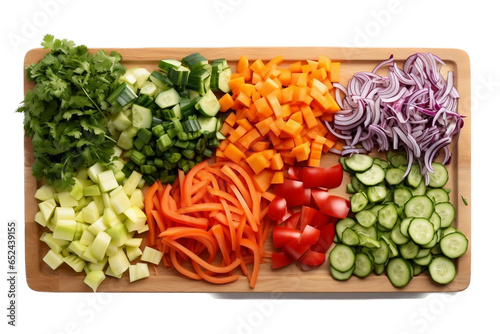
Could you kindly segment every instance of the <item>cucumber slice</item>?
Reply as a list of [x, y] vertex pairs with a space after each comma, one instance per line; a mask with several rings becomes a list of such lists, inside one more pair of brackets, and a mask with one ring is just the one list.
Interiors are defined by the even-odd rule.
[[409, 241], [409, 237], [402, 234], [401, 229], [401, 223], [397, 223], [391, 231], [391, 235], [390, 233], [391, 238], [396, 244], [400, 245], [404, 244]]
[[401, 169], [397, 168], [389, 168], [386, 173], [385, 178], [386, 182], [391, 185], [396, 185], [401, 183], [404, 179], [404, 177], [405, 171]]
[[426, 195], [427, 196], [432, 199], [435, 204], [446, 202], [450, 201], [449, 193], [442, 188], [432, 188], [427, 190]]
[[385, 228], [389, 230], [393, 228], [396, 223], [398, 219], [398, 213], [396, 207], [392, 204], [388, 204], [378, 211], [378, 223]]
[[433, 238], [435, 233], [434, 226], [428, 219], [420, 218], [414, 218], [411, 222], [408, 228], [408, 233], [411, 239], [416, 243], [420, 245], [425, 245], [431, 242]]
[[329, 255], [329, 261], [331, 266], [335, 269], [341, 272], [346, 272], [354, 268], [355, 264], [355, 260], [356, 256], [352, 248], [346, 245], [340, 244], [336, 244], [332, 250]]
[[445, 203], [440, 203], [436, 204], [435, 208], [435, 212], [438, 214], [441, 219], [441, 228], [446, 228], [450, 226], [454, 220], [455, 218], [455, 214], [456, 214], [454, 206], [449, 202], [443, 202]]
[[380, 240], [379, 241], [380, 247], [370, 249], [371, 253], [373, 256], [373, 261], [375, 265], [380, 264], [385, 264], [387, 261], [389, 257], [389, 252], [390, 252], [388, 244], [382, 239]]
[[401, 188], [396, 188], [393, 193], [393, 197], [394, 201], [398, 206], [403, 207], [409, 199], [413, 196], [411, 192], [408, 188], [404, 187], [399, 187]]
[[137, 128], [147, 128], [147, 129], [151, 128], [152, 122], [152, 117], [153, 117], [151, 109], [141, 106], [137, 104], [133, 104], [132, 107], [132, 125]]
[[355, 217], [358, 223], [365, 227], [370, 227], [377, 222], [377, 215], [371, 211], [367, 210], [363, 210], [355, 214]]
[[402, 258], [397, 257], [391, 259], [388, 263], [386, 269], [388, 278], [395, 287], [403, 287], [407, 285], [411, 281], [412, 277], [412, 271], [411, 264], [406, 260]]
[[445, 166], [440, 163], [434, 162], [431, 165], [434, 172], [429, 173], [429, 184], [428, 182], [429, 187], [439, 188], [444, 186], [447, 182], [449, 177], [448, 172]]
[[351, 246], [357, 245], [360, 243], [360, 239], [359, 236], [352, 228], [348, 227], [343, 232], [341, 240], [343, 244]]
[[220, 108], [220, 104], [217, 98], [211, 89], [206, 94], [201, 97], [195, 107], [202, 115], [207, 117], [211, 117], [215, 116], [218, 112]]
[[339, 220], [335, 225], [336, 232], [336, 236], [341, 239], [344, 231], [345, 231], [346, 228], [354, 226], [356, 223], [357, 222], [353, 219], [349, 217], [346, 217], [346, 218]]
[[431, 278], [436, 282], [440, 284], [447, 284], [453, 281], [456, 276], [456, 268], [452, 260], [444, 256], [436, 256], [431, 262], [428, 267]]
[[180, 97], [178, 93], [175, 89], [172, 88], [161, 92], [156, 96], [155, 101], [158, 106], [163, 109], [167, 108], [172, 107], [180, 102]]
[[402, 245], [399, 245], [399, 252], [404, 259], [415, 259], [418, 254], [420, 247], [412, 240], [411, 240], [406, 243]]
[[217, 129], [217, 125], [218, 121], [216, 117], [198, 117], [198, 121], [201, 128], [201, 133], [206, 132], [213, 133], [218, 130]]
[[349, 270], [345, 272], [341, 272], [335, 269], [334, 267], [330, 266], [330, 272], [332, 276], [335, 280], [343, 281], [347, 280], [351, 277], [353, 273], [355, 268], [354, 267]]
[[415, 196], [409, 199], [406, 203], [404, 207], [404, 213], [407, 217], [420, 218], [424, 218], [429, 219], [434, 211], [434, 204], [430, 198], [424, 195], [418, 195], [420, 196]]
[[360, 173], [356, 173], [356, 175], [357, 179], [367, 186], [373, 186], [378, 184], [385, 180], [385, 173], [381, 166], [377, 164], [372, 164], [370, 168], [364, 172]]
[[362, 192], [357, 192], [352, 196], [350, 200], [351, 204], [351, 211], [355, 213], [360, 211], [364, 209], [368, 203], [368, 199], [366, 195]]
[[420, 170], [419, 166], [415, 164], [413, 164], [410, 169], [410, 171], [407, 176], [406, 181], [409, 186], [413, 188], [417, 188], [418, 186], [422, 181], [423, 177]]
[[380, 186], [372, 186], [367, 188], [367, 196], [368, 198], [371, 203], [375, 203], [383, 201], [387, 196], [388, 191], [386, 187], [382, 185], [378, 185]]
[[367, 253], [361, 252], [362, 253], [357, 253], [355, 256], [355, 265], [353, 273], [356, 277], [363, 278], [367, 276], [372, 272], [373, 268], [373, 262], [369, 255]]
[[463, 233], [457, 231], [457, 232], [450, 233], [441, 238], [439, 243], [441, 250], [443, 254], [450, 258], [457, 258], [465, 254], [468, 248], [468, 240]]
[[353, 154], [353, 155], [345, 159], [345, 163], [349, 169], [355, 172], [364, 172], [368, 170], [373, 164], [374, 159], [371, 157], [367, 155], [363, 154]]

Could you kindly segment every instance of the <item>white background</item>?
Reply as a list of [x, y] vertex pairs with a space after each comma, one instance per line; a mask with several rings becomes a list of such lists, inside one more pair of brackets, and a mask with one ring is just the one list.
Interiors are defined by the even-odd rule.
[[[180, 1], [111, 1], [25, 0], [12, 2], [0, 12], [1, 71], [0, 150], [1, 182], [0, 197], [0, 333], [19, 333], [98, 333], [108, 330], [115, 332], [226, 333], [312, 333], [324, 330], [340, 333], [465, 333], [480, 328], [498, 329], [498, 301], [500, 297], [497, 281], [500, 276], [497, 241], [500, 234], [498, 215], [498, 153], [500, 70], [498, 65], [500, 52], [498, 11], [492, 5], [493, 1], [476, 0], [471, 2], [414, 0], [338, 1], [202, 0]], [[283, 298], [272, 298], [268, 295], [178, 294], [94, 294], [42, 293], [31, 291], [26, 284], [24, 269], [23, 142], [22, 115], [14, 112], [23, 97], [23, 57], [29, 49], [38, 47], [46, 32], [91, 47], [109, 47], [323, 46], [386, 47], [438, 47], [463, 49], [469, 54], [471, 62], [472, 102], [472, 136], [472, 197], [468, 200], [472, 208], [472, 275], [470, 287], [459, 293], [386, 295], [342, 294], [324, 296], [292, 294]], [[10, 219], [18, 222], [18, 303], [17, 327], [7, 326], [7, 305], [6, 224]]]

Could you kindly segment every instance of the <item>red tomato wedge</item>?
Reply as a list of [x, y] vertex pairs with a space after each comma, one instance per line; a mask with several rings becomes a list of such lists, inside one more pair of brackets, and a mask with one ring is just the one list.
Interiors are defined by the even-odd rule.
[[284, 226], [274, 226], [273, 229], [273, 244], [275, 248], [281, 248], [293, 240], [297, 240], [301, 235], [301, 232], [295, 229], [286, 227]]
[[268, 211], [267, 214], [270, 219], [275, 220], [279, 220], [283, 218], [287, 212], [287, 202], [284, 198], [280, 196], [276, 196], [270, 203], [268, 207]]
[[302, 255], [308, 251], [310, 246], [301, 244], [298, 241], [298, 239], [294, 239], [287, 243], [283, 248], [284, 252], [290, 256], [293, 260], [298, 260]]
[[315, 244], [318, 240], [320, 236], [320, 230], [310, 225], [306, 225], [300, 236], [298, 239], [298, 243], [301, 245], [311, 246]]
[[311, 194], [311, 190], [304, 187], [303, 182], [297, 180], [285, 179], [283, 183], [275, 185], [273, 193], [277, 196], [283, 197], [286, 201], [289, 206], [291, 207], [303, 205], [309, 203]]
[[294, 260], [289, 256], [283, 252], [273, 252], [271, 256], [271, 265], [273, 269], [276, 269], [284, 267], [294, 262]]
[[[303, 183], [305, 188], [315, 188], [320, 187], [329, 189], [336, 188], [341, 185], [343, 178], [343, 170], [341, 164], [338, 164], [331, 167], [326, 168], [316, 167], [305, 167], [298, 171], [295, 168], [292, 172], [293, 178], [296, 180], [301, 180]], [[289, 176], [290, 174], [290, 168], [289, 170]]]
[[320, 188], [314, 188], [312, 189], [311, 190], [311, 203], [315, 205], [318, 209], [324, 204], [330, 195], [328, 191]]
[[299, 262], [300, 262], [308, 266], [315, 267], [319, 266], [319, 265], [323, 264], [326, 258], [326, 254], [323, 252], [319, 252], [313, 251], [309, 249], [299, 258]]
[[326, 253], [329, 248], [332, 244], [334, 239], [335, 233], [335, 224], [333, 223], [329, 223], [319, 228], [320, 232], [320, 235], [317, 242], [313, 245], [312, 245], [310, 249], [317, 252], [324, 252]]
[[330, 216], [342, 219], [346, 218], [350, 208], [350, 201], [344, 198], [334, 195], [330, 195], [323, 204], [320, 208], [321, 212]]
[[284, 223], [285, 225], [285, 227], [289, 228], [296, 229], [301, 217], [301, 212], [300, 211], [293, 213], [291, 216], [286, 219]]

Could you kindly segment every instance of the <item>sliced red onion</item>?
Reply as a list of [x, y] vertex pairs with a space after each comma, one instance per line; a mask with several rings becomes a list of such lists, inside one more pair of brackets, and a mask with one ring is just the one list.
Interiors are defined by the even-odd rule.
[[[429, 53], [415, 53], [406, 59], [401, 69], [395, 64], [393, 55], [376, 65], [371, 72], [356, 72], [345, 87], [337, 83], [333, 84], [337, 89], [336, 100], [342, 110], [337, 113], [332, 124], [326, 123], [328, 130], [338, 137], [346, 140], [346, 145], [339, 154], [346, 155], [367, 151], [377, 146], [379, 151], [386, 151], [390, 149], [405, 149], [409, 158], [407, 174], [413, 162], [418, 163], [427, 181], [429, 172], [433, 172], [432, 163], [442, 149], [444, 153], [443, 163], [447, 164], [451, 162], [451, 153], [449, 147], [454, 137], [458, 136], [464, 123], [463, 116], [457, 112], [459, 94], [454, 85], [455, 78], [453, 72], [449, 71], [445, 79], [441, 73], [441, 67], [446, 64], [436, 55]], [[388, 74], [384, 76], [377, 73], [380, 69], [388, 66]]]

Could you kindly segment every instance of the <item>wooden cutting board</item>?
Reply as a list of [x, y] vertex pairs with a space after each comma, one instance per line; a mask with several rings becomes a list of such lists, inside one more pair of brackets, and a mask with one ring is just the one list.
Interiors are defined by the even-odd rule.
[[[159, 59], [170, 58], [180, 59], [193, 52], [199, 52], [208, 59], [226, 58], [234, 70], [240, 56], [244, 55], [251, 61], [257, 59], [268, 60], [278, 55], [282, 55], [287, 63], [302, 60], [317, 60], [319, 55], [324, 55], [333, 60], [341, 62], [341, 83], [345, 85], [351, 76], [357, 71], [371, 71], [375, 65], [393, 55], [397, 64], [401, 66], [406, 58], [416, 52], [430, 52], [440, 57], [446, 64], [441, 71], [445, 74], [449, 69], [455, 73], [455, 84], [460, 96], [458, 107], [458, 112], [466, 117], [459, 139], [452, 144], [453, 161], [449, 167], [450, 178], [446, 187], [451, 189], [450, 199], [457, 211], [454, 226], [463, 232], [469, 240], [469, 248], [466, 254], [456, 260], [457, 275], [454, 281], [446, 286], [433, 283], [428, 274], [424, 273], [413, 278], [409, 285], [403, 288], [394, 288], [385, 275], [378, 276], [373, 274], [363, 279], [353, 277], [342, 283], [331, 278], [327, 261], [321, 267], [305, 273], [293, 265], [277, 270], [272, 270], [270, 264], [262, 264], [255, 290], [249, 288], [247, 279], [243, 277], [235, 282], [224, 285], [215, 285], [185, 278], [172, 269], [167, 269], [159, 265], [157, 274], [152, 268], [150, 277], [130, 284], [126, 273], [121, 279], [107, 278], [101, 285], [98, 291], [105, 292], [263, 292], [271, 293], [292, 292], [393, 292], [398, 293], [421, 292], [460, 291], [469, 286], [471, 273], [471, 111], [470, 63], [468, 55], [463, 50], [451, 49], [408, 48], [344, 48], [322, 47], [239, 47], [235, 48], [164, 48], [116, 49], [123, 57], [123, 64], [127, 67], [144, 67], [150, 70], [156, 69]], [[33, 220], [38, 207], [34, 194], [40, 185], [31, 174], [31, 167], [33, 160], [31, 141], [25, 138], [25, 242], [27, 283], [35, 291], [68, 292], [88, 292], [93, 291], [83, 283], [84, 273], [76, 273], [64, 265], [54, 271], [41, 260], [49, 248], [38, 239], [45, 229]], [[46, 51], [39, 49], [33, 49], [26, 54], [24, 65], [26, 66], [41, 59]], [[322, 158], [322, 166], [328, 166], [338, 163], [338, 155], [328, 154]], [[332, 192], [347, 198], [345, 187], [351, 178], [345, 173], [343, 185]], [[24, 92], [34, 87], [25, 77]], [[267, 248], [272, 249], [272, 244], [268, 242]], [[468, 206], [461, 198], [468, 200]], [[101, 49], [91, 49], [92, 53]]]

